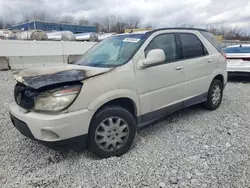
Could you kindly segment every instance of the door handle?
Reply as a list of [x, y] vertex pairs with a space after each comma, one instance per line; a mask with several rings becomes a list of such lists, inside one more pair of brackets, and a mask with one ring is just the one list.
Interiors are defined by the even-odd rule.
[[180, 66], [176, 67], [176, 70], [182, 70], [183, 68], [183, 66]]
[[212, 61], [212, 59], [210, 59], [209, 58], [208, 63], [211, 63]]

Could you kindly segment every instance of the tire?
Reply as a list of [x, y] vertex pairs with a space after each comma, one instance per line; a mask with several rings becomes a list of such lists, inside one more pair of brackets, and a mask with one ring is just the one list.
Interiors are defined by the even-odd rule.
[[220, 105], [222, 100], [223, 94], [223, 85], [221, 81], [216, 79], [215, 78], [212, 82], [208, 92], [207, 101], [204, 103], [206, 108], [210, 110], [216, 110]]
[[94, 154], [101, 158], [107, 158], [113, 156], [121, 156], [129, 150], [132, 145], [137, 132], [137, 127], [135, 119], [130, 112], [123, 108], [118, 106], [107, 106], [99, 111], [93, 118], [91, 122], [88, 135], [87, 146], [88, 150]]

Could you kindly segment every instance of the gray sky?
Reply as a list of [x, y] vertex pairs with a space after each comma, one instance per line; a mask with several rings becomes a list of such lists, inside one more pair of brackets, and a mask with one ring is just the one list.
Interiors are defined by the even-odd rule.
[[33, 11], [46, 10], [55, 16], [71, 15], [76, 18], [83, 17], [93, 22], [108, 15], [120, 15], [125, 18], [131, 16], [139, 16], [141, 19], [142, 25], [151, 25], [154, 27], [159, 27], [174, 26], [184, 24], [190, 24], [198, 26], [209, 24], [218, 24], [225, 23], [223, 24], [242, 26], [245, 28], [250, 27], [250, 0], [0, 0], [0, 15], [3, 19], [20, 21], [23, 13], [28, 13]]

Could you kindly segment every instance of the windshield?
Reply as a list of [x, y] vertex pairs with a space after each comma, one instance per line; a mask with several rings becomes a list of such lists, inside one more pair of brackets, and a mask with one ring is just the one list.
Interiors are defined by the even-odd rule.
[[232, 47], [224, 49], [224, 52], [227, 53], [250, 53], [250, 46], [245, 47], [241, 46], [243, 47]]
[[73, 63], [74, 64], [96, 67], [114, 67], [122, 65], [128, 62], [134, 55], [143, 43], [145, 40], [145, 34], [129, 34], [127, 35], [119, 35], [111, 37], [99, 43], [94, 46], [89, 50], [78, 60]]

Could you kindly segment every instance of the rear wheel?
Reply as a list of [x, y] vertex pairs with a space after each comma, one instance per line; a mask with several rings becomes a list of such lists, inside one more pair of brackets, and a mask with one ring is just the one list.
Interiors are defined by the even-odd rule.
[[214, 110], [218, 108], [220, 105], [222, 100], [223, 94], [223, 85], [221, 81], [216, 79], [212, 81], [212, 83], [208, 92], [207, 101], [205, 103], [205, 107], [210, 110]]
[[95, 115], [91, 123], [88, 135], [87, 148], [88, 146], [89, 151], [102, 158], [105, 158], [113, 156], [119, 156], [127, 152], [130, 148], [132, 144], [136, 134], [137, 129], [136, 126], [136, 122], [132, 114], [125, 109], [118, 106], [112, 106], [104, 108], [99, 112]]

